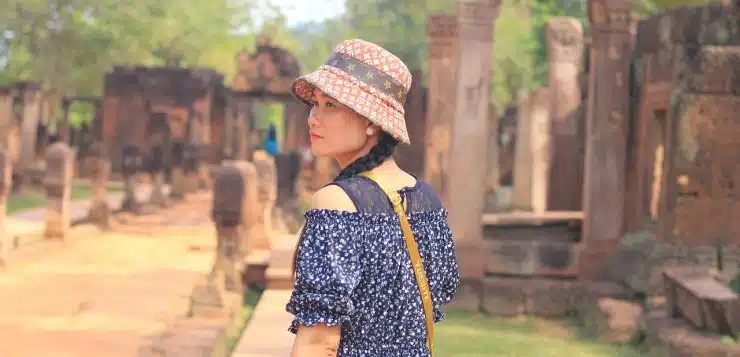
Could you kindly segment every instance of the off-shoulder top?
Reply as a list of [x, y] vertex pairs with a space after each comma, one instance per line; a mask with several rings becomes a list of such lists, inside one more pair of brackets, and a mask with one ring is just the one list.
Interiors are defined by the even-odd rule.
[[[309, 326], [321, 323], [328, 325], [342, 325], [338, 357], [426, 357], [430, 355], [427, 346], [427, 329], [419, 291], [398, 219], [386, 195], [375, 182], [363, 176], [355, 176], [332, 183], [344, 189], [357, 208], [357, 212], [317, 209], [305, 212], [305, 226], [299, 243], [295, 285], [286, 310], [295, 316], [289, 331], [296, 333], [299, 324]], [[447, 223], [447, 213], [438, 197], [429, 185], [418, 180], [415, 185], [399, 191], [403, 199], [408, 202], [407, 215], [419, 249], [432, 294], [435, 323], [443, 319], [442, 306], [451, 301], [459, 285], [459, 271], [451, 231]]]

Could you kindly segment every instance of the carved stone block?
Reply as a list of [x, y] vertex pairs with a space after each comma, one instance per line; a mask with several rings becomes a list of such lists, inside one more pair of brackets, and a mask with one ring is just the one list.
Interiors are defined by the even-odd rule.
[[71, 222], [70, 221], [70, 194], [74, 168], [75, 154], [71, 148], [62, 142], [57, 142], [47, 148], [45, 157], [46, 161], [46, 174], [44, 180], [44, 185], [46, 189], [48, 206], [46, 214], [45, 225], [45, 237], [50, 238], [64, 238], [69, 230]]
[[258, 179], [258, 195], [259, 205], [261, 208], [258, 220], [251, 237], [253, 241], [252, 247], [257, 250], [270, 248], [269, 235], [273, 228], [272, 224], [277, 193], [277, 180], [276, 169], [274, 159], [262, 150], [258, 150], [253, 155], [253, 160]]
[[[258, 225], [262, 209], [258, 196], [258, 178], [256, 168], [252, 163], [245, 161], [225, 161], [222, 166], [230, 166], [238, 168], [244, 184], [242, 191], [244, 194], [241, 209], [241, 216], [240, 221], [244, 228], [241, 238], [240, 246], [243, 256], [247, 256], [255, 250], [253, 246], [255, 242], [253, 238], [259, 230]], [[219, 184], [214, 182], [214, 188]], [[222, 198], [219, 202], [223, 202]], [[231, 207], [234, 207], [232, 203]]]
[[212, 209], [212, 219], [224, 227], [233, 226], [243, 223], [243, 214], [245, 195], [245, 179], [239, 167], [223, 165], [217, 170], [214, 179], [214, 185]]
[[111, 164], [108, 158], [103, 156], [90, 156], [86, 159], [91, 170], [90, 180], [92, 195], [91, 204], [89, 214], [89, 219], [101, 228], [108, 228], [110, 225], [110, 208], [107, 202], [107, 192], [106, 188], [111, 170]]
[[498, 316], [518, 316], [526, 314], [526, 302], [527, 292], [531, 286], [528, 281], [519, 279], [505, 278], [497, 278], [493, 277], [484, 279], [482, 288], [483, 292], [482, 305], [482, 310], [487, 313]]
[[639, 336], [640, 320], [642, 313], [642, 307], [634, 302], [610, 298], [600, 298], [587, 309], [582, 317], [583, 318], [585, 330], [591, 335], [606, 343], [628, 343], [632, 342]]
[[582, 62], [584, 46], [584, 41], [582, 25], [578, 19], [567, 17], [555, 17], [548, 20], [546, 27], [548, 54], [550, 62], [570, 62], [580, 67]]
[[668, 307], [668, 311], [685, 319], [696, 328], [725, 335], [733, 333], [731, 321], [731, 307], [738, 302], [738, 296], [725, 285], [719, 282], [704, 269], [697, 267], [676, 267], [665, 270], [663, 277], [666, 290], [666, 299]]
[[499, 12], [500, 0], [463, 0], [457, 2], [458, 26], [458, 31], [464, 39], [484, 41], [493, 41], [493, 22], [497, 17]]
[[528, 276], [554, 276], [563, 277], [576, 276], [578, 264], [579, 249], [576, 244], [564, 242], [534, 241], [502, 240], [492, 240], [487, 243], [489, 254], [486, 266], [486, 272], [493, 274]]
[[740, 48], [732, 46], [704, 46], [700, 49], [693, 66], [689, 83], [691, 91], [696, 93], [717, 94], [740, 94]]
[[632, 19], [630, 12], [631, 2], [628, 0], [613, 1], [597, 0], [589, 2], [589, 17], [592, 27], [599, 30], [606, 31], [625, 32], [629, 31], [632, 24]]

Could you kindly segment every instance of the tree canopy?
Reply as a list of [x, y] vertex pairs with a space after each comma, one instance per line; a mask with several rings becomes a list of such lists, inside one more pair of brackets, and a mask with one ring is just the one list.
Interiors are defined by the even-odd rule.
[[[240, 50], [253, 48], [257, 34], [268, 34], [274, 42], [296, 55], [305, 71], [319, 66], [342, 39], [361, 38], [380, 44], [403, 59], [412, 68], [427, 72], [427, 50], [426, 19], [430, 12], [455, 12], [456, 0], [346, 0], [346, 12], [343, 17], [287, 28], [285, 16], [273, 5], [258, 28], [253, 20], [257, 0], [181, 0], [177, 1], [133, 0], [123, 2], [110, 0], [7, 0], [0, 3], [0, 84], [21, 80], [29, 80], [41, 82], [50, 104], [63, 95], [98, 95], [102, 93], [103, 75], [117, 64], [134, 64], [154, 66], [168, 65], [212, 68], [224, 74], [228, 84], [236, 71], [235, 56]], [[582, 20], [587, 31], [586, 0], [502, 0], [500, 15], [496, 21], [491, 92], [491, 100], [500, 108], [512, 100], [520, 89], [530, 89], [547, 84], [547, 56], [544, 44], [544, 24], [550, 16], [572, 16]], [[636, 11], [647, 13], [671, 7], [705, 2], [701, 0], [640, 0], [634, 3]]]

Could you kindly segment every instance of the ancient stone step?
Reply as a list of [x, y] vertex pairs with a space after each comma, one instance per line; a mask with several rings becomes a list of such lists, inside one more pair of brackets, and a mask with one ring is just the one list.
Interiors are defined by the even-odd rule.
[[475, 311], [479, 310], [493, 315], [502, 316], [534, 315], [544, 317], [565, 317], [572, 313], [579, 312], [589, 303], [603, 297], [625, 298], [629, 293], [622, 287], [612, 283], [595, 281], [590, 282], [571, 279], [562, 279], [506, 277], [497, 277], [488, 277], [476, 282], [467, 282], [463, 284], [466, 288], [459, 291], [451, 307]]
[[246, 267], [243, 276], [244, 285], [261, 285], [265, 286], [267, 282], [266, 272], [270, 262], [270, 251], [262, 250], [250, 253], [245, 259], [244, 266]]
[[655, 311], [647, 314], [645, 321], [646, 340], [650, 355], [661, 356], [673, 356], [730, 357], [740, 357], [740, 344], [732, 342], [725, 343], [727, 336], [700, 331], [695, 329], [682, 319], [670, 317], [666, 311]]
[[164, 333], [154, 339], [151, 346], [147, 346], [141, 349], [139, 353], [139, 357], [208, 357], [226, 338], [226, 333], [225, 329], [227, 324], [225, 319], [211, 318], [186, 318], [184, 317], [179, 319]]
[[297, 236], [290, 234], [285, 234], [272, 238], [272, 250], [270, 256], [269, 266], [266, 272], [267, 285], [268, 289], [292, 289], [294, 284], [292, 269], [294, 251], [297, 240]]
[[290, 296], [290, 291], [284, 290], [271, 290], [267, 289], [263, 294], [234, 352], [231, 357], [285, 357], [290, 356], [294, 335], [287, 331], [293, 317], [284, 310]]

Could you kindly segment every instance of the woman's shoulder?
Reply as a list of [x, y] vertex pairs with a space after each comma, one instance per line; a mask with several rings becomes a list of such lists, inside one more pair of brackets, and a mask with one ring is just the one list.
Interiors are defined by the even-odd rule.
[[312, 195], [311, 204], [311, 210], [322, 210], [352, 212], [357, 212], [354, 202], [352, 200], [342, 187], [333, 184], [323, 187]]

